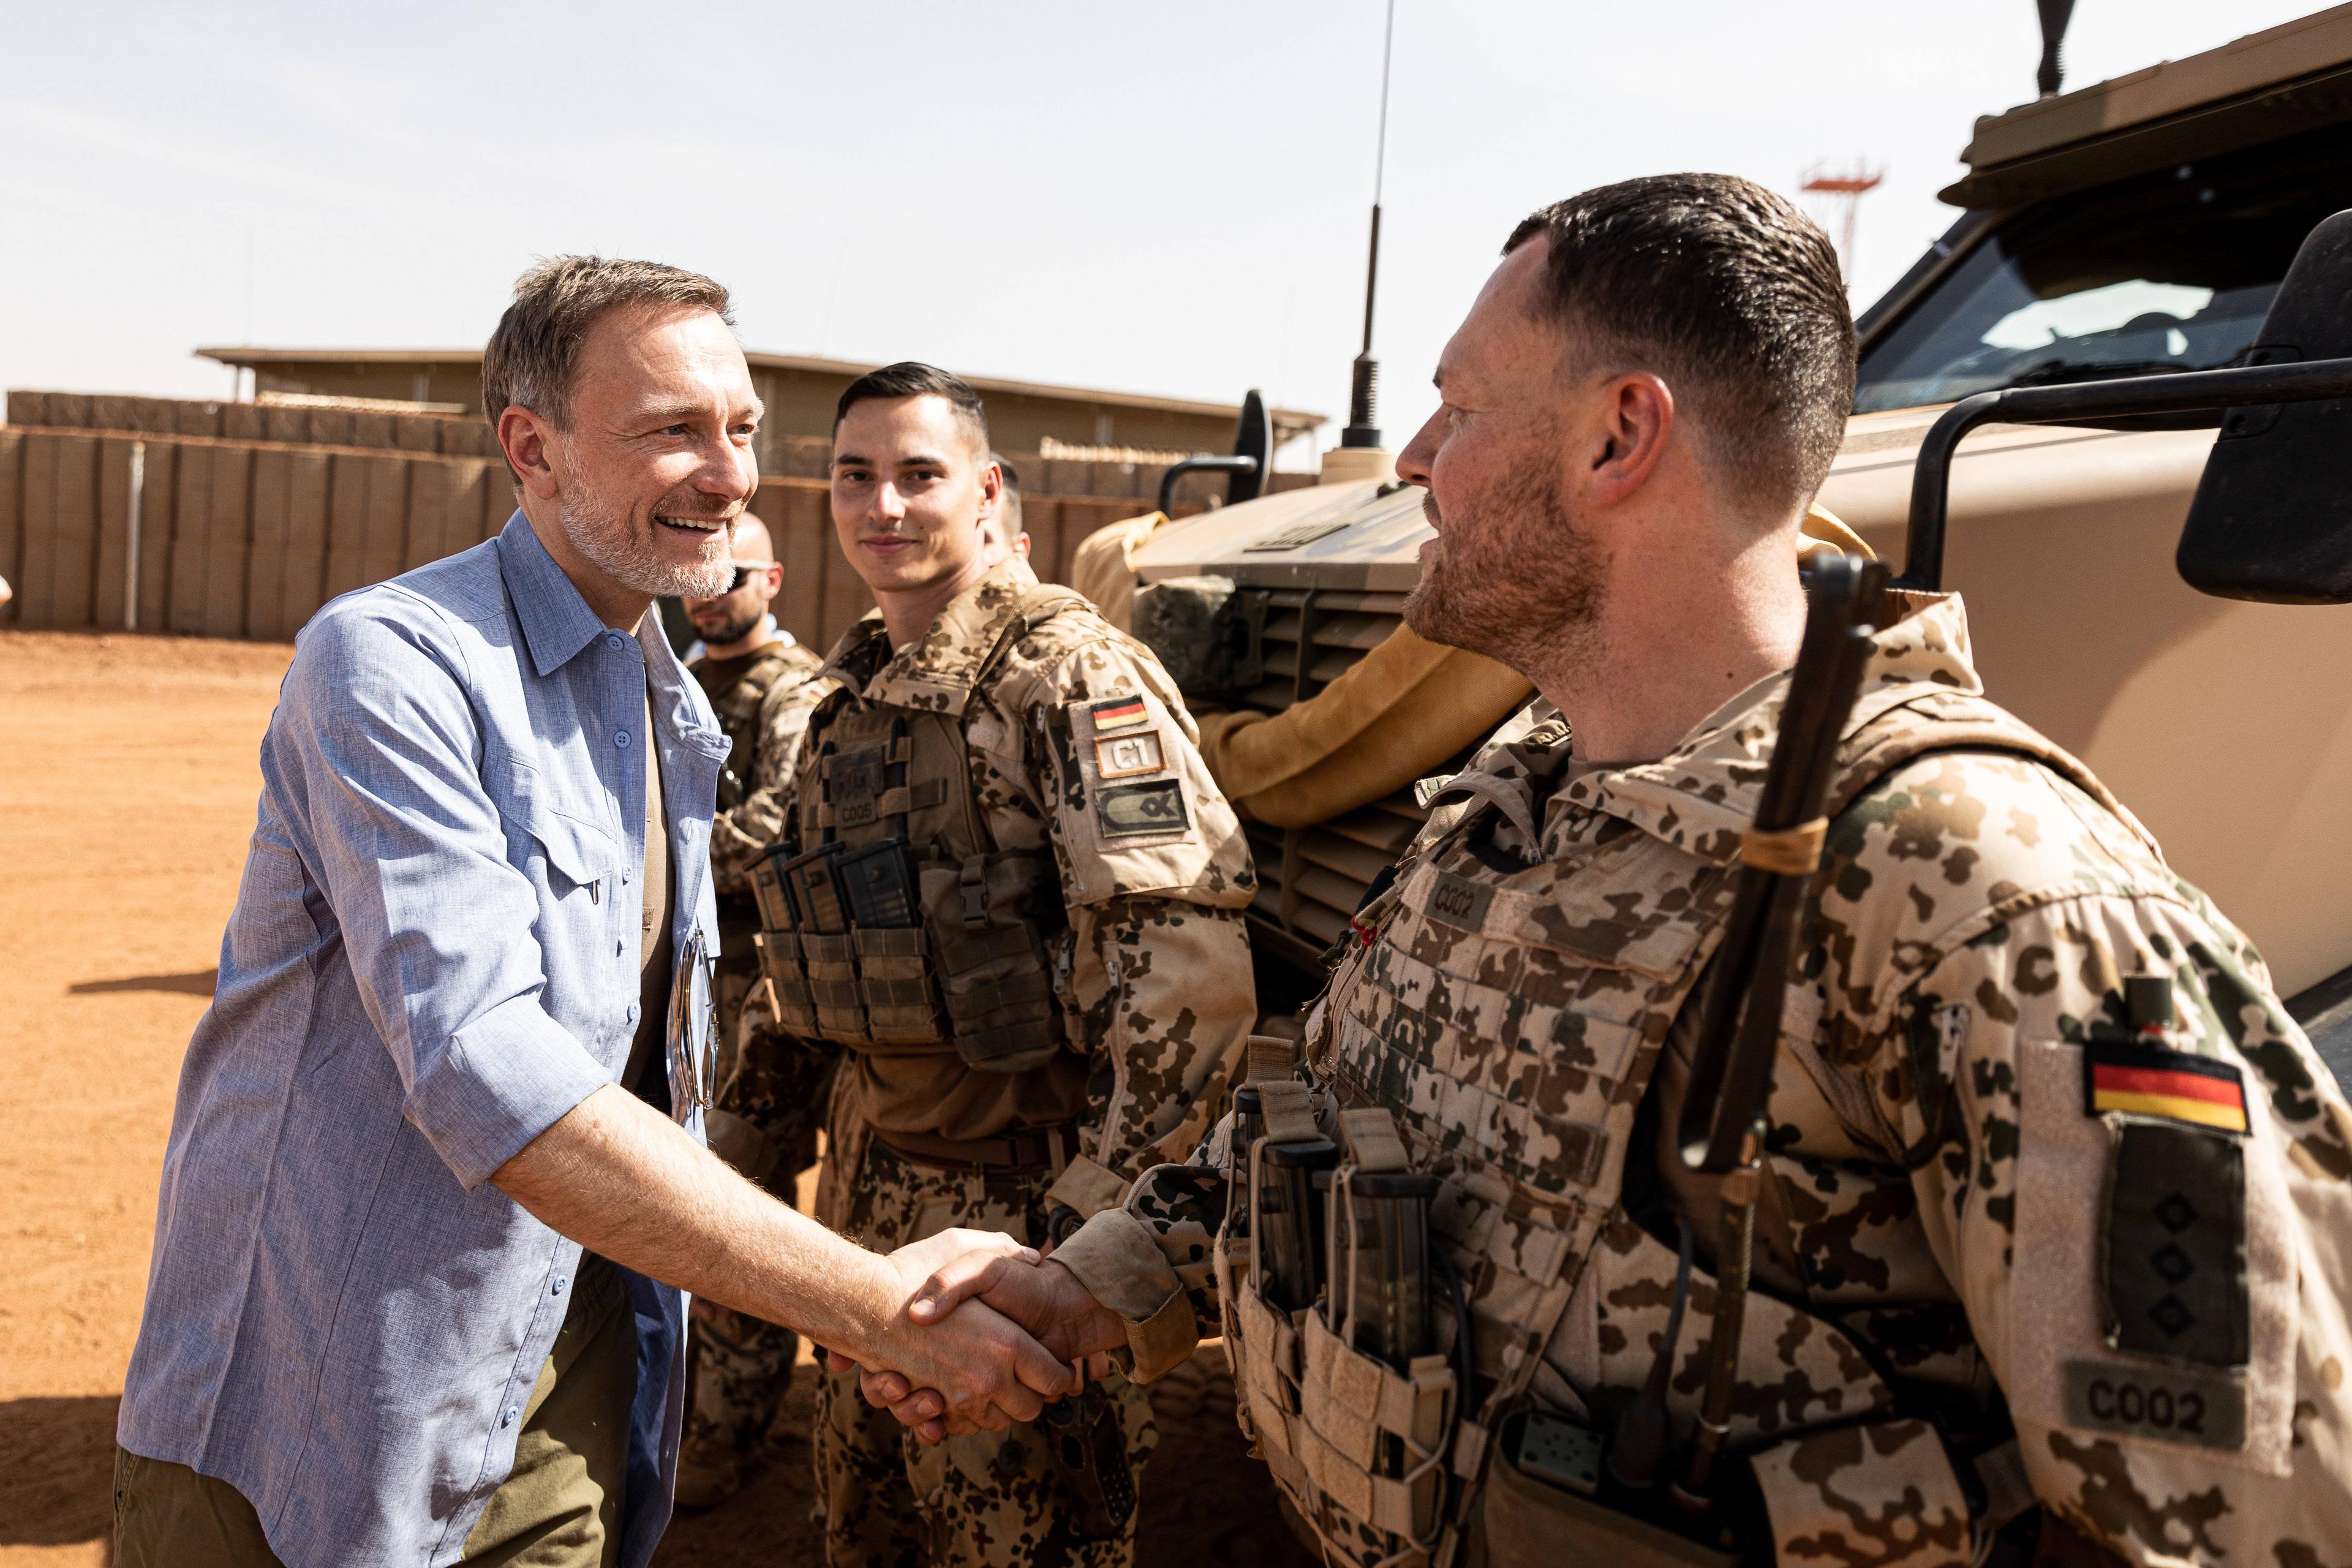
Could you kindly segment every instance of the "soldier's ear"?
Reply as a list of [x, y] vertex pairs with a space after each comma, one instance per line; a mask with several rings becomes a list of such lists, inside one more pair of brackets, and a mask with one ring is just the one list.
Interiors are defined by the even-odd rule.
[[519, 482], [532, 495], [543, 500], [552, 499], [560, 486], [555, 466], [555, 432], [540, 416], [518, 405], [509, 405], [500, 412], [496, 430], [502, 450]]
[[1678, 417], [1672, 392], [1659, 377], [1643, 371], [1615, 376], [1597, 389], [1585, 435], [1586, 494], [1594, 503], [1605, 506], [1630, 499], [1647, 482], [1663, 456]]

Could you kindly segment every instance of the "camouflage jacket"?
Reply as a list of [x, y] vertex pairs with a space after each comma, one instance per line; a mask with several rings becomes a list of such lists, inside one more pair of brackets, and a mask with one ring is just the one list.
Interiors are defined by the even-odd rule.
[[[1087, 1215], [1116, 1204], [1138, 1173], [1192, 1150], [1212, 1121], [1213, 1100], [1256, 1017], [1254, 971], [1240, 913], [1257, 886], [1244, 833], [1198, 754], [1196, 729], [1156, 658], [1076, 598], [1031, 627], [972, 684], [971, 677], [1038, 586], [1024, 560], [1012, 556], [945, 609], [922, 638], [895, 652], [877, 611], [857, 623], [833, 650], [824, 671], [839, 684], [815, 711], [795, 787], [804, 818], [821, 795], [817, 774], [829, 730], [856, 704], [958, 711], [971, 795], [986, 838], [998, 850], [1033, 850], [1050, 844], [1069, 931], [1067, 977], [1056, 983], [1087, 1053], [1016, 1076], [974, 1070], [954, 1057], [857, 1053], [858, 1079], [844, 1099], [876, 1127], [969, 1139], [1066, 1118], [1078, 1123], [1081, 1154], [1054, 1184], [1053, 1197]], [[1167, 815], [1139, 833], [1117, 815], [1139, 798]]]
[[722, 799], [712, 821], [712, 857], [715, 889], [721, 895], [748, 893], [747, 868], [782, 836], [792, 780], [811, 713], [833, 684], [818, 677], [823, 660], [807, 647], [781, 638], [756, 650], [760, 657], [730, 683], [714, 689], [708, 675], [711, 662], [706, 655], [688, 667], [704, 686], [732, 746], [727, 767], [739, 782], [736, 800]]
[[[1958, 601], [1937, 599], [1882, 633], [1840, 762], [1857, 789], [1833, 820], [1785, 1012], [1732, 1436], [1781, 1491], [1772, 1516], [1783, 1562], [1968, 1563], [1976, 1526], [1926, 1414], [1966, 1451], [2014, 1426], [2020, 1488], [2108, 1550], [2137, 1562], [2314, 1565], [2352, 1561], [2352, 1472], [2341, 1386], [2352, 1352], [2342, 1235], [2352, 1215], [2352, 1112], [2281, 1004], [2260, 957], [2083, 768], [1980, 697]], [[1604, 1423], [1657, 1353], [1676, 1264], [1672, 1226], [1685, 1215], [1711, 1259], [1715, 1194], [1638, 1125], [1672, 1127], [1697, 1008], [1684, 1008], [1711, 952], [1787, 682], [1779, 677], [1741, 694], [1656, 764], [1574, 773], [1564, 723], [1540, 702], [1508, 725], [1454, 783], [1470, 803], [1440, 807], [1310, 1017], [1305, 1072], [1337, 1103], [1391, 1107], [1418, 1164], [1448, 1178], [1431, 1221], [1469, 1287], [1480, 1384], [1521, 1376], [1538, 1403]], [[1188, 1163], [1145, 1173], [1121, 1210], [1096, 1218], [1057, 1254], [1131, 1324], [1139, 1373], [1151, 1375], [1219, 1311], [1209, 1253], [1223, 1208], [1223, 1130]], [[1702, 1267], [1671, 1380], [1669, 1407], [1686, 1437], [1702, 1385], [1714, 1283]], [[2176, 1023], [2158, 1040], [2126, 1028], [2124, 978], [2168, 978]]]

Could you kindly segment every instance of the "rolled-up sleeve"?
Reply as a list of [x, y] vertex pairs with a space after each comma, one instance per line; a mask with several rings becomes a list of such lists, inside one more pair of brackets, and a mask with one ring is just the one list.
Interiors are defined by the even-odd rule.
[[336, 921], [368, 1018], [393, 1058], [405, 1091], [404, 1113], [470, 1190], [612, 1077], [589, 1050], [543, 1009], [546, 968], [536, 935], [540, 891], [508, 858], [508, 827], [484, 784], [484, 734], [456, 639], [445, 636], [430, 606], [401, 606], [374, 596], [330, 609], [303, 633], [264, 748], [265, 784], [280, 798], [304, 858]]

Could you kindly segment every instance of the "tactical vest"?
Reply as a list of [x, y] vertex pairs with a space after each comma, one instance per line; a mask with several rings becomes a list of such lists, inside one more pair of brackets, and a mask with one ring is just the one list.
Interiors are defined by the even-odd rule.
[[787, 678], [808, 679], [815, 673], [821, 662], [804, 648], [778, 639], [756, 650], [760, 656], [734, 682], [718, 691], [704, 687], [731, 747], [719, 776], [716, 805], [719, 812], [733, 810], [751, 793], [759, 738], [759, 715], [768, 695]]
[[1082, 600], [1066, 589], [1032, 584], [1006, 616], [984, 656], [960, 677], [941, 709], [870, 701], [845, 687], [827, 696], [813, 717], [787, 837], [751, 876], [766, 928], [756, 940], [784, 1030], [824, 1037], [868, 1055], [955, 1055], [975, 1070], [1016, 1075], [1045, 1066], [1065, 1046], [1080, 1042], [1075, 1011], [1065, 1006], [1070, 961], [1067, 917], [1052, 848], [1006, 849], [993, 844], [972, 787], [962, 708], [1021, 639]]
[[[1559, 861], [1522, 862], [1493, 843], [1514, 784], [1472, 772], [1469, 807], [1432, 831], [1354, 922], [1358, 932], [1310, 1019], [1307, 1049], [1344, 1105], [1393, 1112], [1406, 1166], [1442, 1177], [1430, 1231], [1465, 1289], [1479, 1401], [1464, 1406], [1452, 1355], [1423, 1357], [1407, 1375], [1344, 1344], [1314, 1308], [1285, 1315], [1250, 1283], [1248, 1248], [1221, 1233], [1216, 1256], [1227, 1342], [1248, 1426], [1280, 1486], [1323, 1541], [1328, 1561], [1382, 1566], [1458, 1562], [1470, 1542], [1494, 1564], [1563, 1561], [1559, 1516], [1532, 1517], [1485, 1494], [1526, 1481], [1492, 1459], [1500, 1424], [1528, 1405], [1528, 1389], [1587, 1270], [1670, 1280], [1675, 1254], [1626, 1219], [1621, 1195], [1634, 1122], [1671, 1028], [1723, 935], [1737, 886], [1737, 849], [1679, 822], [1670, 788], [1627, 810], [1638, 774], [1608, 774], [1611, 812]], [[1958, 750], [2020, 753], [2053, 767], [2137, 829], [2082, 765], [1990, 702], [1921, 679], [1866, 691], [1842, 747], [1824, 813], [1834, 817], [1874, 784], [1923, 753]], [[1893, 1396], [1843, 1328], [1758, 1292], [1748, 1296], [1739, 1384], [1753, 1394], [1783, 1378], [1785, 1346], [1801, 1336], [1809, 1405], [1746, 1395], [1735, 1405], [1732, 1445], [1752, 1450], [1797, 1432], [1890, 1407]], [[1650, 1347], [1620, 1343], [1596, 1349], [1604, 1386], [1637, 1389]], [[1614, 1562], [1699, 1560], [1644, 1557], [1622, 1539], [1593, 1539], [1585, 1547]], [[1566, 809], [1593, 812], [1600, 788], [1589, 775], [1565, 789]], [[1266, 1085], [1265, 1146], [1284, 1142], [1275, 1105], [1291, 1086]], [[1436, 1482], [1441, 1468], [1454, 1477], [1452, 1506]], [[1290, 1141], [1318, 1136], [1294, 1114]], [[1713, 1298], [1702, 1270], [1693, 1294]]]

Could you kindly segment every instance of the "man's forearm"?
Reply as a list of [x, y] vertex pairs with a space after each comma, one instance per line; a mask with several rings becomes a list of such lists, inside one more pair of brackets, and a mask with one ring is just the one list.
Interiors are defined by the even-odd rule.
[[551, 1228], [631, 1269], [855, 1353], [877, 1345], [899, 1308], [895, 1277], [882, 1259], [842, 1239], [752, 1185], [658, 1113], [616, 1086], [592, 1094], [497, 1171], [491, 1182]]
[[762, 1193], [634, 1096], [608, 1084], [593, 1092], [493, 1173], [491, 1181], [543, 1222], [584, 1246], [630, 1268], [757, 1317], [798, 1330], [871, 1368], [894, 1368], [919, 1385], [939, 1390], [961, 1421], [990, 1427], [1034, 1417], [1045, 1394], [1058, 1395], [1074, 1385], [1069, 1368], [1012, 1322], [981, 1301], [915, 1321], [905, 1305], [923, 1273], [968, 1250], [1036, 1259], [1005, 1237], [952, 1228], [887, 1258], [865, 1252]]

